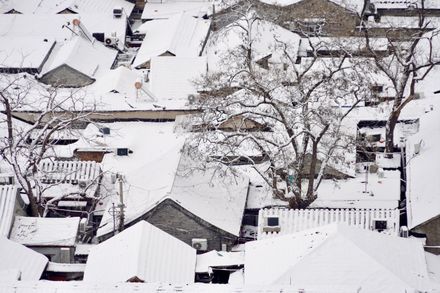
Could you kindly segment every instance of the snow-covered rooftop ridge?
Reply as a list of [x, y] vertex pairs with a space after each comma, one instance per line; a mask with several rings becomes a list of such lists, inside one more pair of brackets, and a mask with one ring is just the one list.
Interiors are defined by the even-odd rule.
[[440, 186], [439, 182], [434, 176], [440, 172], [440, 167], [438, 163], [440, 160], [440, 113], [439, 109], [440, 105], [437, 101], [433, 101], [432, 110], [421, 117], [419, 133], [409, 137], [407, 140], [406, 149], [407, 165], [406, 169], [407, 175], [407, 201], [408, 223], [409, 229], [414, 228], [436, 217], [440, 216], [440, 193], [439, 195]]
[[[16, 281], [18, 280], [25, 281], [35, 281], [39, 280], [48, 262], [47, 257], [24, 246], [1, 236], [0, 237], [0, 283]], [[15, 271], [14, 275], [13, 273], [4, 274], [6, 270], [11, 271], [11, 270]], [[20, 277], [11, 281], [11, 277]], [[2, 279], [3, 277], [7, 279]]]
[[4, 185], [0, 187], [0, 237], [8, 237], [12, 226], [15, 213], [15, 208], [18, 191], [17, 187], [13, 185]]
[[[262, 239], [289, 234], [305, 230], [319, 227], [334, 223], [341, 223], [368, 230], [377, 231], [376, 221], [385, 222], [380, 230], [384, 233], [397, 236], [399, 233], [399, 223], [400, 211], [396, 209], [308, 209], [300, 210], [272, 208], [273, 209], [263, 209], [259, 211], [258, 239]], [[267, 219], [273, 217], [278, 218], [279, 227], [279, 231], [275, 232], [268, 227]]]
[[136, 278], [149, 283], [184, 284], [190, 284], [194, 282], [194, 276], [196, 261], [196, 250], [185, 243], [177, 239], [156, 227], [145, 221], [141, 221], [113, 237], [94, 247], [90, 251], [84, 275], [84, 281], [88, 282], [107, 283], [114, 283], [125, 282], [131, 279]]
[[28, 217], [16, 216], [10, 235], [10, 239], [21, 244], [31, 246], [73, 246], [76, 242], [79, 227], [80, 217], [64, 218], [54, 218]]
[[273, 238], [246, 243], [245, 270], [245, 281], [246, 285], [293, 284], [307, 288], [311, 284], [331, 287], [340, 285], [355, 286], [367, 292], [404, 292], [409, 289], [427, 290], [430, 286], [422, 242], [410, 239], [395, 237], [341, 224], [333, 224], [327, 226]]
[[56, 14], [65, 11], [72, 13], [94, 12], [95, 13], [106, 13], [112, 16], [113, 8], [118, 7], [122, 7], [127, 15], [130, 15], [134, 7], [134, 4], [124, 0], [5, 0], [0, 3], [0, 13], [6, 13], [13, 10], [23, 14]]
[[0, 68], [26, 68], [40, 70], [50, 53], [55, 44], [55, 40], [42, 37], [19, 37], [9, 36], [3, 37], [0, 37]]
[[117, 51], [106, 47], [101, 43], [97, 41], [92, 42], [80, 35], [79, 35], [61, 44], [56, 45], [53, 52], [46, 63], [41, 74], [42, 76], [64, 65], [66, 65], [74, 69], [91, 78], [95, 79], [99, 72], [110, 69], [116, 57]]
[[138, 67], [143, 66], [151, 60], [151, 58], [165, 54], [169, 54], [180, 57], [194, 57], [199, 56], [208, 33], [211, 21], [199, 18], [195, 18], [185, 13], [181, 13], [172, 16], [168, 19], [161, 19], [149, 21], [140, 26], [138, 30], [141, 33], [145, 33], [145, 38], [141, 46], [133, 63], [133, 67]]

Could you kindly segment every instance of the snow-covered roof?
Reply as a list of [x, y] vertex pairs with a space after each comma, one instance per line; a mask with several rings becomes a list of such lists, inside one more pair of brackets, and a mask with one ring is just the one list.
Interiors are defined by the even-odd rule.
[[[2, 293], [15, 293], [19, 292], [34, 293], [69, 293], [76, 292], [99, 293], [128, 293], [151, 292], [163, 292], [202, 293], [218, 293], [259, 292], [271, 293], [288, 292], [300, 292], [305, 289], [302, 287], [286, 285], [260, 286], [243, 286], [243, 284], [214, 284], [196, 283], [183, 285], [156, 283], [134, 283], [130, 282], [113, 284], [113, 283], [98, 283], [79, 281], [72, 281], [64, 282], [43, 280], [45, 281], [24, 282], [20, 281], [7, 283], [0, 283], [0, 289]], [[358, 293], [357, 287], [351, 286], [339, 286], [331, 288], [327, 287], [311, 286], [306, 288], [306, 293]]]
[[133, 67], [138, 67], [148, 62], [154, 57], [167, 53], [180, 57], [194, 57], [199, 56], [208, 33], [211, 21], [199, 18], [195, 18], [186, 13], [181, 13], [173, 16], [168, 19], [161, 19], [149, 21], [138, 28], [138, 31], [146, 35], [133, 63]]
[[15, 208], [18, 191], [17, 187], [12, 185], [4, 185], [0, 187], [0, 237], [8, 237], [14, 220]]
[[[25, 281], [35, 281], [39, 280], [48, 262], [47, 257], [13, 241], [0, 237], [0, 284], [3, 281], [11, 281], [11, 269], [14, 270], [13, 276], [17, 277], [18, 274], [20, 280]], [[3, 274], [3, 278], [7, 278], [7, 280], [1, 279]], [[7, 270], [10, 271], [9, 273], [4, 272]]]
[[[115, 98], [119, 98], [118, 96], [114, 97], [110, 93], [119, 94], [125, 97], [138, 100], [143, 99], [152, 101], [156, 101], [156, 97], [151, 92], [148, 87], [143, 81], [143, 77], [137, 72], [128, 68], [123, 66], [119, 66], [118, 68], [114, 69], [108, 71], [91, 86], [91, 90], [96, 92], [102, 95], [107, 95], [109, 99]], [[137, 82], [141, 83], [141, 88], [137, 89], [135, 85]]]
[[223, 267], [240, 266], [244, 264], [244, 252], [233, 252], [219, 251], [213, 250], [199, 255], [197, 255], [196, 269], [196, 273], [205, 273], [209, 272], [209, 268]]
[[350, 208], [373, 209], [397, 209], [400, 198], [400, 182], [401, 180], [399, 171], [380, 171], [382, 172], [366, 174], [358, 173], [355, 178], [344, 179], [335, 181], [333, 180], [323, 180], [318, 188], [318, 198], [310, 206], [314, 208]]
[[[301, 39], [299, 35], [268, 21], [256, 19], [258, 20], [243, 18], [235, 22], [212, 34], [208, 41], [203, 54], [207, 56], [208, 60], [209, 71], [221, 70], [225, 65], [232, 66], [229, 59], [225, 59], [226, 56], [230, 56], [231, 52], [239, 50], [248, 37], [252, 43], [253, 61], [257, 61], [268, 56], [271, 56], [270, 60], [277, 63], [282, 61], [285, 56], [284, 47], [286, 44], [287, 52], [292, 59], [296, 57]], [[248, 36], [246, 30], [250, 30], [250, 36]]]
[[[398, 236], [400, 225], [399, 226], [400, 209], [337, 209], [333, 210], [325, 209], [308, 209], [300, 210], [272, 208], [273, 209], [263, 209], [259, 211], [258, 232], [258, 239], [262, 239], [289, 234], [334, 223], [343, 223], [352, 226], [358, 227], [363, 229], [375, 231], [376, 229], [374, 225], [374, 220], [386, 221], [386, 228], [381, 232], [388, 234]], [[265, 229], [268, 217], [277, 217], [279, 222], [279, 231], [275, 232]]]
[[[328, 0], [346, 9], [356, 13], [361, 14], [363, 10], [364, 5], [364, 1], [362, 0]], [[295, 4], [306, 0], [261, 0], [262, 2], [273, 5], [282, 6], [287, 6]]]
[[6, 37], [0, 37], [0, 68], [21, 68], [40, 69], [48, 57], [55, 44], [55, 40], [42, 37], [15, 37], [10, 36]]
[[62, 43], [66, 40], [71, 38], [73, 34], [70, 29], [74, 29], [72, 23], [74, 19], [80, 20], [82, 25], [90, 34], [97, 33], [103, 33], [107, 36], [115, 35], [118, 39], [118, 48], [122, 50], [124, 48], [127, 25], [127, 16], [116, 18], [111, 15], [100, 13], [87, 13], [75, 14], [58, 14], [49, 16], [52, 20], [48, 23], [46, 14], [5, 14], [0, 17], [0, 36], [10, 38], [26, 37], [28, 42], [32, 45], [32, 39], [54, 39], [58, 42]]
[[292, 284], [306, 288], [312, 284], [331, 287], [344, 285], [357, 287], [360, 291], [371, 292], [404, 292], [411, 289], [425, 290], [429, 288], [427, 267], [422, 242], [415, 240], [391, 236], [340, 224], [334, 224], [289, 235], [246, 243], [245, 268], [245, 284], [263, 285], [274, 284]]
[[248, 191], [249, 181], [247, 177], [240, 174], [222, 176], [226, 170], [220, 165], [215, 165], [209, 166], [204, 170], [197, 169], [198, 164], [183, 157], [180, 162], [169, 197], [184, 208], [205, 221], [235, 236], [239, 236]]
[[440, 216], [440, 181], [435, 177], [440, 171], [440, 166], [438, 163], [440, 160], [440, 118], [439, 103], [435, 103], [434, 110], [427, 113], [420, 118], [420, 126], [419, 133], [409, 137], [407, 141], [406, 155], [407, 159], [406, 171], [407, 175], [407, 201], [408, 227], [411, 229], [432, 219]]
[[178, 13], [185, 12], [195, 17], [202, 17], [207, 14], [209, 14], [212, 9], [212, 5], [211, 1], [192, 1], [166, 0], [159, 3], [155, 3], [149, 1], [145, 4], [141, 18], [150, 20], [151, 19], [165, 19], [169, 18]]
[[151, 59], [150, 75], [150, 87], [153, 94], [161, 99], [187, 99], [188, 95], [193, 94], [197, 94], [197, 89], [194, 83], [196, 80], [201, 78], [202, 74], [205, 74], [207, 69], [207, 64], [206, 57], [177, 57], [163, 56], [161, 57], [155, 57]]
[[95, 79], [101, 73], [106, 70], [110, 69], [115, 60], [118, 51], [107, 48], [99, 42], [95, 41], [93, 43], [81, 36], [76, 36], [71, 39], [61, 44], [56, 45], [53, 52], [46, 63], [41, 74], [43, 76], [53, 70], [63, 65], [66, 65], [78, 71], [91, 78]]
[[29, 246], [72, 246], [75, 244], [79, 227], [80, 218], [76, 217], [68, 218], [53, 218], [31, 217], [16, 216], [10, 235], [10, 239], [18, 243]]
[[134, 7], [134, 4], [124, 0], [4, 0], [0, 2], [0, 13], [6, 13], [12, 10], [12, 9], [23, 14], [55, 14], [63, 11], [67, 9], [75, 13], [91, 12], [96, 13], [105, 13], [112, 15], [114, 7], [122, 7], [127, 15], [130, 15]]
[[84, 280], [88, 282], [107, 283], [114, 283], [125, 282], [135, 277], [149, 283], [159, 282], [157, 283], [189, 284], [194, 282], [194, 275], [196, 263], [196, 250], [188, 245], [145, 221], [141, 221], [91, 249], [84, 274]]
[[[102, 135], [96, 125], [89, 124], [78, 142], [70, 145], [56, 147], [56, 152], [59, 156], [70, 157], [76, 149], [82, 148], [91, 149], [106, 149], [127, 148], [133, 152], [126, 156], [119, 156], [114, 152], [106, 154], [101, 163], [102, 172], [124, 174], [124, 202], [126, 206], [125, 215], [127, 223], [138, 218], [146, 212], [156, 203], [163, 199], [171, 189], [180, 158], [180, 152], [186, 138], [177, 136], [173, 131], [174, 123], [130, 122], [100, 123], [98, 127], [107, 127], [111, 129], [109, 135]], [[113, 227], [113, 219], [111, 214], [105, 212], [97, 235], [103, 235], [112, 231]], [[114, 193], [108, 192], [112, 199], [104, 209], [109, 212], [112, 207], [112, 202], [119, 203], [119, 197]]]

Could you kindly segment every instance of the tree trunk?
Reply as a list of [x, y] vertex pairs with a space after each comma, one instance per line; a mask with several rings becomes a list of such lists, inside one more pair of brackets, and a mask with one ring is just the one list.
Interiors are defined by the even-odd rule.
[[386, 134], [385, 143], [385, 149], [386, 157], [391, 158], [393, 157], [394, 147], [394, 132], [396, 124], [397, 124], [400, 113], [400, 111], [392, 111], [389, 116], [386, 125], [385, 136]]
[[40, 216], [37, 203], [35, 197], [32, 195], [27, 194], [30, 203], [29, 207], [30, 215], [33, 217], [38, 217]]

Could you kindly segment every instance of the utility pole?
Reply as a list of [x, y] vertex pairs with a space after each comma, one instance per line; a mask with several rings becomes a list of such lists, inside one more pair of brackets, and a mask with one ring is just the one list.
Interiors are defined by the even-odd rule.
[[122, 176], [118, 174], [117, 176], [117, 180], [119, 187], [119, 192], [120, 202], [119, 206], [120, 210], [119, 219], [119, 229], [118, 227], [119, 232], [123, 231], [124, 229], [124, 222], [125, 218], [124, 213], [124, 208], [123, 189], [123, 183]]
[[113, 202], [112, 205], [112, 209], [113, 225], [113, 237], [116, 233], [116, 229], [115, 224], [116, 221], [115, 216], [115, 206]]

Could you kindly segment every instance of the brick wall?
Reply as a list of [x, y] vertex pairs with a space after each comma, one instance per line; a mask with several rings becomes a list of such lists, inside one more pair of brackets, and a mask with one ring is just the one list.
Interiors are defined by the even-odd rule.
[[164, 231], [183, 241], [191, 246], [193, 238], [203, 238], [208, 240], [208, 250], [222, 250], [222, 244], [227, 244], [228, 250], [238, 238], [218, 228], [195, 216], [181, 207], [172, 200], [165, 200], [145, 216], [144, 219]]

